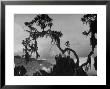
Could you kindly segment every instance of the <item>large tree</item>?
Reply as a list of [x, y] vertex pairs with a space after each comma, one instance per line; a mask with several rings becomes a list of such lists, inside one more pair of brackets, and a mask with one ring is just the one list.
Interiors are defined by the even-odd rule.
[[[23, 23], [29, 28], [29, 29], [25, 31], [29, 32], [29, 36], [31, 39], [31, 44], [29, 44], [29, 46], [31, 49], [32, 54], [34, 51], [36, 54], [36, 59], [39, 59], [37, 58], [41, 56], [39, 55], [38, 50], [38, 45], [37, 47], [38, 44], [37, 39], [40, 37], [45, 37], [43, 36], [47, 33], [43, 30], [47, 27], [51, 28], [52, 24], [52, 20], [49, 16], [45, 14], [40, 14], [42, 15], [37, 15], [32, 21]], [[39, 27], [40, 27], [42, 31], [38, 31], [40, 30], [38, 29]], [[38, 28], [36, 27], [34, 25], [38, 26], [38, 27]]]

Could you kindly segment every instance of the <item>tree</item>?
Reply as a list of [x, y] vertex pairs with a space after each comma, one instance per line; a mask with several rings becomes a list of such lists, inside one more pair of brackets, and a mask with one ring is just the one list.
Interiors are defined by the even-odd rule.
[[88, 14], [84, 15], [81, 19], [81, 20], [84, 24], [88, 24], [90, 28], [89, 31], [84, 31], [83, 34], [84, 35], [88, 36], [90, 34], [91, 35], [90, 40], [90, 44], [92, 47], [92, 49], [88, 56], [87, 62], [82, 65], [83, 66], [87, 65], [89, 63], [91, 66], [91, 55], [94, 54], [94, 50], [97, 44], [97, 38], [95, 36], [97, 33], [97, 14]]
[[[50, 34], [49, 34], [52, 39], [52, 43], [53, 41], [57, 46], [63, 55], [65, 52], [69, 52], [68, 51], [73, 53], [75, 56], [77, 60], [77, 64], [76, 62], [77, 66], [79, 66], [79, 58], [76, 52], [72, 49], [67, 47], [68, 48], [63, 49], [61, 48], [60, 43], [60, 39], [63, 35], [61, 31], [50, 31]], [[68, 41], [67, 40], [67, 42], [68, 42]], [[69, 45], [69, 44], [68, 43], [68, 45]]]
[[84, 15], [81, 19], [84, 24], [89, 24], [90, 28], [88, 32], [86, 31], [83, 32], [83, 34], [88, 36], [90, 34], [91, 35], [90, 40], [90, 44], [92, 47], [92, 51], [94, 51], [94, 47], [95, 48], [97, 44], [97, 40], [95, 36], [96, 33], [97, 35], [97, 14], [88, 14]]
[[[37, 43], [38, 45], [37, 39], [40, 37], [44, 37], [44, 36], [46, 33], [47, 32], [43, 30], [47, 27], [50, 27], [51, 29], [52, 24], [52, 20], [49, 16], [45, 14], [40, 14], [42, 15], [37, 15], [33, 20], [29, 22], [25, 22], [24, 24], [30, 29], [25, 31], [29, 32], [29, 35], [31, 39], [32, 37], [31, 42], [33, 39], [34, 42], [28, 46], [31, 48], [31, 53], [32, 51], [31, 55], [34, 51], [36, 54], [36, 60], [39, 56], [40, 58], [40, 56], [37, 51], [38, 51]], [[39, 30], [33, 26], [35, 24], [37, 26], [38, 26], [44, 31], [39, 32], [41, 31], [37, 31]]]

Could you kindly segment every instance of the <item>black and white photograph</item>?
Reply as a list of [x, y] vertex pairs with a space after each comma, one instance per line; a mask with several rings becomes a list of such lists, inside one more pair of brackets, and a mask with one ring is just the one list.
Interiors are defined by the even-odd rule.
[[97, 76], [97, 14], [90, 14], [92, 13], [84, 14], [47, 14], [44, 13], [40, 14], [14, 14], [14, 64], [13, 68], [14, 72], [14, 76]]
[[30, 86], [30, 87], [42, 85], [80, 85], [106, 85], [107, 72], [106, 68], [108, 63], [106, 58], [108, 53], [107, 52], [108, 48], [107, 47], [108, 26], [109, 26], [107, 17], [109, 16], [107, 6], [108, 6], [107, 2], [91, 2], [93, 3], [85, 2], [39, 2], [27, 2], [6, 2], [2, 3], [3, 8], [2, 9], [3, 14], [2, 15], [2, 43], [2, 72], [2, 81], [4, 81], [3, 86], [5, 85]]

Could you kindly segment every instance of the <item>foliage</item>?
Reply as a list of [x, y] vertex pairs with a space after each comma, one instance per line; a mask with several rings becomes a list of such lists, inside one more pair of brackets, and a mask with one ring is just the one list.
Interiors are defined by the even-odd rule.
[[85, 15], [81, 18], [81, 19], [84, 24], [89, 24], [90, 28], [88, 32], [86, 31], [83, 32], [83, 34], [89, 36], [87, 35], [91, 34], [90, 40], [90, 44], [92, 47], [92, 51], [94, 51], [94, 49], [97, 44], [97, 40], [95, 36], [96, 33], [97, 35], [97, 14], [87, 14]]
[[53, 26], [52, 19], [46, 14], [38, 14], [40, 15], [36, 15], [36, 17], [30, 22], [25, 22], [25, 25], [29, 27], [31, 27], [34, 23], [38, 26], [40, 26], [40, 28], [44, 30], [47, 26], [51, 28], [52, 24]]
[[[47, 37], [48, 36], [52, 39], [51, 43], [53, 43], [57, 45], [60, 45], [60, 37], [62, 37], [63, 33], [62, 35], [61, 31], [53, 31], [51, 30], [52, 24], [53, 26], [52, 19], [46, 14], [40, 14], [36, 16], [33, 20], [29, 22], [25, 22], [24, 24], [29, 28], [29, 30], [25, 30], [29, 33], [29, 38], [31, 38], [31, 40], [27, 41], [26, 39], [27, 44], [23, 44], [24, 43], [24, 39], [22, 44], [26, 47], [25, 48], [26, 52], [25, 50], [25, 58], [30, 57], [35, 51], [36, 55], [36, 60], [39, 56], [40, 58], [40, 56], [37, 51], [38, 50], [37, 43], [38, 45], [37, 39], [45, 36]], [[34, 27], [34, 25], [39, 26], [42, 30], [43, 31], [39, 31], [37, 27]], [[45, 31], [44, 29], [46, 28], [50, 28], [49, 29]], [[31, 51], [31, 55], [30, 55], [29, 51]], [[28, 47], [27, 46], [29, 46], [29, 50]]]
[[[89, 29], [88, 33], [87, 31], [82, 32], [84, 33], [82, 34], [88, 36], [90, 34], [91, 35], [90, 40], [90, 44], [92, 47], [92, 49], [88, 56], [87, 64], [86, 62], [85, 65], [87, 65], [89, 63], [91, 66], [91, 57], [90, 57], [93, 53], [94, 55], [94, 50], [97, 44], [97, 38], [95, 36], [97, 33], [97, 14], [88, 14], [84, 15], [81, 19], [81, 21], [85, 24], [89, 24], [90, 29]], [[95, 65], [96, 65], [96, 64], [95, 63]]]
[[73, 60], [74, 59], [72, 59], [68, 56], [64, 57], [63, 58], [61, 54], [57, 55], [56, 55], [55, 59], [56, 61], [56, 65], [54, 65], [52, 71], [51, 70], [51, 75], [55, 75], [59, 76], [64, 75], [64, 76], [69, 75], [73, 75], [74, 73], [75, 64]]
[[[45, 14], [40, 14], [42, 15], [38, 15], [34, 18], [35, 19], [29, 22], [25, 22], [24, 24], [29, 28], [29, 30], [25, 30], [29, 33], [29, 38], [31, 38], [31, 40], [27, 41], [28, 40], [24, 41], [24, 39], [22, 44], [25, 46], [25, 51], [26, 49], [27, 51], [26, 50], [25, 53], [25, 58], [29, 59], [30, 55], [29, 56], [29, 52], [27, 52], [29, 50], [30, 52], [31, 50], [31, 56], [33, 52], [34, 53], [35, 51], [36, 55], [36, 60], [39, 56], [40, 58], [40, 56], [37, 51], [38, 50], [37, 43], [38, 45], [37, 40], [39, 37], [43, 37], [46, 33], [44, 30], [46, 27], [50, 27], [51, 29], [52, 24], [52, 20], [49, 16]], [[42, 30], [43, 28], [43, 31], [42, 32], [38, 31], [38, 29], [33, 26], [35, 24], [41, 28]], [[27, 45], [28, 45], [30, 49], [27, 48]], [[27, 37], [26, 39], [28, 39]], [[25, 44], [26, 42], [27, 44]], [[32, 42], [33, 41], [35, 42]]]

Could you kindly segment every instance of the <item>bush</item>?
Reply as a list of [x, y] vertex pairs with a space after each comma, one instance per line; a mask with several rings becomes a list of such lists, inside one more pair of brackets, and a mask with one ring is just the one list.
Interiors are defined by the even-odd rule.
[[27, 71], [24, 66], [15, 66], [14, 71], [14, 76], [24, 76], [25, 75]]
[[64, 57], [63, 58], [61, 54], [60, 54], [55, 57], [56, 63], [56, 65], [54, 65], [52, 70], [51, 71], [50, 75], [57, 76], [67, 76], [75, 74], [74, 73], [75, 64], [73, 59], [68, 56]]

